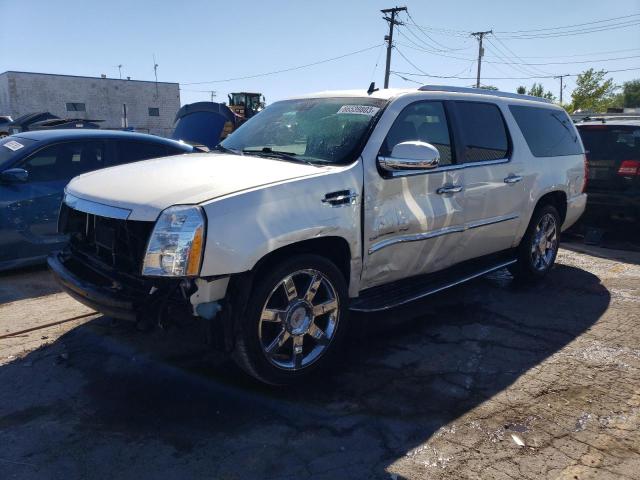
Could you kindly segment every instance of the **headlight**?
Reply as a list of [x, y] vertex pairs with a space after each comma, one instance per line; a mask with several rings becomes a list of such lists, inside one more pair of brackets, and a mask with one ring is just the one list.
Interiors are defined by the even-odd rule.
[[205, 218], [199, 206], [174, 206], [163, 211], [157, 221], [149, 240], [143, 264], [142, 275], [151, 276], [195, 276], [199, 274], [201, 264], [204, 242], [204, 234]]

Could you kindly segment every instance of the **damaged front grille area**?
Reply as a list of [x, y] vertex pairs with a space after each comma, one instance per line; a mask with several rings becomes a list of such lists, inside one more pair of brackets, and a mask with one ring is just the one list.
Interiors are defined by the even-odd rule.
[[154, 222], [124, 220], [104, 217], [72, 209], [67, 204], [62, 204], [59, 221], [59, 231], [70, 236], [69, 243], [71, 250], [96, 259], [122, 273], [132, 275], [140, 275], [148, 239], [154, 226]]

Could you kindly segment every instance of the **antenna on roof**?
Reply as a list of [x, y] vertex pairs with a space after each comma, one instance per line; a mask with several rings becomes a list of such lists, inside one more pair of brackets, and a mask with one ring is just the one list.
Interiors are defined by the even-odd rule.
[[367, 91], [368, 95], [370, 95], [376, 91], [380, 90], [379, 89], [375, 87], [375, 82], [371, 82], [369, 87]]

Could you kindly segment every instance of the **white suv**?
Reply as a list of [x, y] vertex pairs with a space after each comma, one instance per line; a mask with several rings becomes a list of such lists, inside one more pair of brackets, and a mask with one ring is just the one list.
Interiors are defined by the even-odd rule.
[[326, 92], [274, 103], [237, 130], [210, 153], [150, 160], [81, 175], [68, 184], [58, 227], [71, 238], [67, 249], [50, 255], [49, 264], [68, 294], [108, 316], [142, 322], [190, 319], [206, 325], [215, 342], [231, 354], [246, 372], [265, 382], [279, 385], [293, 382], [331, 363], [343, 345], [351, 310], [368, 312], [388, 309], [506, 266], [514, 276], [530, 280], [543, 277], [555, 261], [560, 231], [574, 224], [585, 208], [585, 157], [580, 137], [564, 110], [538, 98], [472, 89], [427, 86], [418, 89]]

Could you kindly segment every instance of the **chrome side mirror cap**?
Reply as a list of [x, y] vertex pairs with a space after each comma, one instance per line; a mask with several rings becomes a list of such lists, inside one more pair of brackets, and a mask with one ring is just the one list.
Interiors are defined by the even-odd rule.
[[0, 172], [0, 182], [7, 184], [25, 183], [28, 179], [28, 172], [21, 168], [13, 168]]
[[427, 170], [436, 168], [439, 164], [439, 151], [431, 144], [420, 141], [406, 141], [395, 145], [390, 157], [378, 156], [378, 162], [381, 168], [387, 171], [418, 170]]

